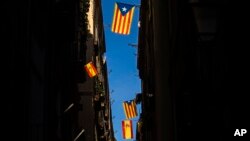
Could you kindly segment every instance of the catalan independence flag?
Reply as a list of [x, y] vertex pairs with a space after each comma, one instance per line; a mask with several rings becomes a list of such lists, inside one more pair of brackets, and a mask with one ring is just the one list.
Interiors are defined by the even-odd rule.
[[127, 101], [123, 102], [123, 108], [127, 119], [133, 118], [137, 116], [137, 110], [135, 100], [130, 100], [132, 101]]
[[89, 77], [93, 77], [97, 75], [97, 71], [93, 63], [91, 62], [89, 62], [89, 63], [84, 66], [84, 67], [87, 72], [89, 76]]
[[113, 18], [112, 27], [111, 31], [115, 33], [127, 35], [130, 34], [130, 31], [133, 18], [134, 13], [134, 9], [135, 9], [134, 5], [132, 5], [116, 2], [115, 5]]
[[133, 131], [132, 124], [132, 120], [123, 120], [122, 123], [122, 128], [123, 138], [126, 139], [132, 139], [133, 137]]

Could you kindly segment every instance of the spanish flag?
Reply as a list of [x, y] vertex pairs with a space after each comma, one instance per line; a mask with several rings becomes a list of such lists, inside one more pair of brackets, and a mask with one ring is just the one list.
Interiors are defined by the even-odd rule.
[[134, 5], [132, 5], [116, 2], [115, 5], [113, 19], [111, 31], [115, 33], [127, 35], [130, 34], [130, 31], [133, 18], [134, 10], [135, 9]]
[[132, 139], [133, 137], [133, 131], [132, 124], [132, 120], [123, 120], [122, 122], [122, 126], [123, 138], [126, 139]]
[[92, 62], [89, 62], [89, 63], [84, 66], [84, 67], [87, 72], [89, 76], [89, 77], [93, 77], [97, 75], [97, 71], [95, 67]]
[[130, 100], [132, 101], [127, 101], [123, 102], [123, 108], [127, 119], [133, 118], [137, 116], [137, 109], [136, 105], [135, 100]]

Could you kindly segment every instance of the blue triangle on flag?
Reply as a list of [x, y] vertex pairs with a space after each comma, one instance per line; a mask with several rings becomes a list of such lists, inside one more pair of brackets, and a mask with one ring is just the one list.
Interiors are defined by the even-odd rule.
[[118, 7], [120, 11], [123, 16], [127, 14], [131, 9], [133, 6], [134, 8], [134, 5], [126, 4], [117, 2]]

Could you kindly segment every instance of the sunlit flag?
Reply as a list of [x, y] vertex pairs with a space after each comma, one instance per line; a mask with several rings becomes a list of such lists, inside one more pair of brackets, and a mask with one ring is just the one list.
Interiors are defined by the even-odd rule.
[[95, 67], [92, 62], [89, 62], [89, 63], [84, 66], [84, 67], [87, 72], [89, 76], [89, 77], [93, 77], [97, 75], [97, 71]]
[[125, 115], [127, 119], [133, 118], [137, 116], [137, 110], [135, 100], [130, 100], [132, 101], [127, 101], [123, 102], [123, 107]]
[[127, 35], [130, 34], [130, 31], [133, 18], [134, 13], [134, 9], [135, 9], [134, 5], [132, 5], [116, 2], [115, 5], [113, 19], [111, 31], [115, 33]]
[[133, 131], [132, 124], [132, 120], [123, 120], [122, 123], [122, 128], [123, 138], [126, 139], [132, 139], [133, 137]]

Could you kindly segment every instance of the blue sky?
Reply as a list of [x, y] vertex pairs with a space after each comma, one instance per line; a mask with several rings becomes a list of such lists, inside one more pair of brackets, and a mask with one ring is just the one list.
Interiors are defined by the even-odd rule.
[[[122, 134], [122, 130], [121, 123], [125, 118], [125, 116], [122, 105], [122, 101], [131, 100], [135, 98], [136, 94], [141, 92], [141, 85], [140, 80], [138, 76], [137, 63], [137, 49], [127, 44], [137, 44], [138, 40], [138, 30], [139, 8], [135, 8], [135, 11], [133, 19], [132, 24], [130, 35], [122, 35], [116, 34], [111, 32], [110, 26], [112, 23], [115, 2], [120, 2], [139, 5], [141, 0], [102, 0], [102, 4], [104, 25], [106, 42], [106, 53], [108, 69], [110, 71], [112, 71], [108, 74], [109, 78], [109, 87], [111, 94], [111, 101], [114, 100], [112, 105], [113, 123], [115, 135], [117, 141], [123, 141]], [[126, 141], [131, 141], [135, 140], [135, 125], [139, 117], [132, 119], [133, 123], [134, 139]], [[140, 106], [141, 105], [137, 105], [138, 114], [141, 111]]]

